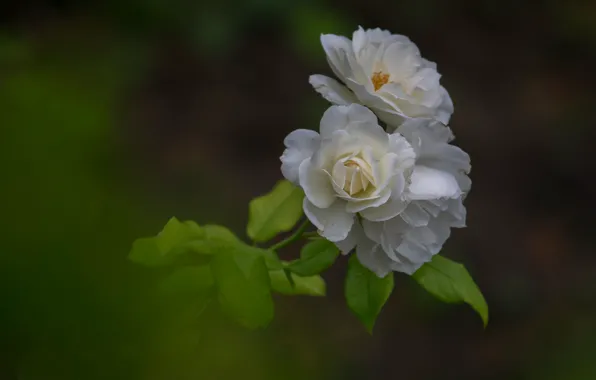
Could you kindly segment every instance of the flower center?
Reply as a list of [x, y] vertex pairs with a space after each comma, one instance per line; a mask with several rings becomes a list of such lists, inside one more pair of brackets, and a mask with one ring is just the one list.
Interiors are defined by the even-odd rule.
[[390, 75], [382, 72], [383, 71], [376, 71], [378, 72], [374, 72], [371, 78], [374, 88], [375, 91], [377, 91], [385, 84], [389, 82], [389, 79]]
[[361, 158], [353, 157], [345, 162], [344, 166], [346, 169], [346, 177], [343, 188], [351, 197], [361, 192], [366, 191], [369, 186], [374, 184], [372, 173], [372, 170], [369, 164]]

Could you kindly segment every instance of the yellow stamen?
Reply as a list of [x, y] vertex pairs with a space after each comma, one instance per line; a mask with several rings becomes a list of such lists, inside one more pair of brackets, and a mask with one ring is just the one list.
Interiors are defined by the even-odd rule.
[[376, 91], [377, 91], [385, 84], [389, 82], [389, 79], [390, 75], [382, 72], [383, 71], [379, 71], [374, 73], [373, 74], [371, 79], [374, 87], [375, 92]]

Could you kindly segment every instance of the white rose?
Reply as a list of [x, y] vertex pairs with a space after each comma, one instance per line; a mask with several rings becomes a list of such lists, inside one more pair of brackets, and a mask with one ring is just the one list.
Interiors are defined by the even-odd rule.
[[[447, 203], [462, 196], [462, 190], [455, 175], [428, 160], [428, 165], [413, 165], [421, 159], [416, 157], [415, 147], [423, 157], [430, 140], [417, 141], [414, 148], [399, 132], [389, 134], [379, 125], [375, 116], [370, 110], [357, 104], [346, 106], [332, 106], [324, 114], [320, 124], [320, 136], [317, 132], [306, 130], [297, 130], [289, 134], [284, 142], [287, 148], [281, 158], [283, 175], [289, 180], [301, 186], [305, 190], [304, 211], [310, 221], [318, 228], [321, 235], [334, 242], [347, 254], [356, 246], [360, 261], [380, 276], [391, 270], [413, 273], [412, 267], [418, 265], [417, 257], [410, 260], [408, 252], [401, 254], [403, 238], [431, 246], [435, 250], [442, 245], [449, 234], [423, 240], [426, 229], [434, 228], [433, 223], [442, 225], [442, 219], [432, 223], [425, 219], [427, 202], [434, 204], [443, 212], [447, 212]], [[379, 253], [384, 254], [382, 264], [377, 264]], [[438, 140], [433, 137], [431, 147]]]
[[[411, 274], [440, 251], [450, 234], [451, 227], [465, 227], [466, 212], [463, 201], [471, 186], [471, 182], [467, 174], [471, 169], [469, 156], [459, 148], [448, 143], [454, 138], [450, 129], [435, 122], [416, 121], [403, 124], [398, 130], [412, 145], [416, 153], [416, 161], [410, 183], [403, 196], [408, 205], [399, 216], [383, 222], [374, 222], [363, 219], [361, 223], [353, 228], [349, 237], [338, 245], [345, 252], [357, 245], [357, 255], [362, 263], [382, 278], [391, 270]], [[437, 182], [432, 186], [429, 181]], [[440, 177], [443, 181], [436, 181]]]
[[376, 116], [367, 108], [357, 104], [346, 106], [332, 106], [325, 112], [320, 123], [320, 136], [317, 132], [306, 130], [297, 130], [289, 134], [284, 141], [287, 148], [282, 155], [282, 172], [287, 179], [301, 186], [305, 193], [304, 210], [308, 218], [320, 231], [321, 235], [331, 241], [337, 242], [345, 239], [353, 226], [356, 212], [366, 219], [377, 221], [387, 220], [399, 214], [408, 205], [402, 200], [402, 195], [407, 185], [406, 178], [413, 166], [415, 157], [413, 149], [399, 133], [389, 134], [379, 125]]
[[322, 75], [312, 75], [309, 80], [313, 86], [322, 96], [333, 104], [344, 105], [358, 103], [368, 106], [387, 124], [397, 126], [405, 120], [413, 118], [425, 118], [434, 119], [447, 124], [453, 111], [453, 104], [449, 95], [439, 81], [441, 76], [436, 69], [436, 64], [421, 57], [418, 47], [403, 35], [394, 35], [387, 31], [378, 29], [364, 30], [360, 27], [353, 35], [352, 42], [347, 38], [330, 34], [321, 36], [321, 41], [329, 63], [334, 73], [348, 88], [333, 79]]

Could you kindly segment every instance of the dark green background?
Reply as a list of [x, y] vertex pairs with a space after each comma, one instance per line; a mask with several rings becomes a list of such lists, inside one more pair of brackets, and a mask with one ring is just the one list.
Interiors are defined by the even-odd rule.
[[[596, 3], [585, 1], [327, 1], [190, 1], [186, 0], [6, 1], [0, 10], [0, 379], [421, 379], [462, 380], [493, 379], [587, 380], [596, 378], [596, 263], [594, 233], [596, 159], [592, 159], [595, 134]], [[443, 252], [465, 263], [483, 291], [491, 308], [491, 321], [486, 331], [470, 308], [437, 303], [406, 276], [396, 276], [396, 288], [370, 337], [347, 308], [341, 294], [346, 261], [343, 257], [327, 274], [328, 298], [277, 298], [275, 322], [265, 331], [253, 333], [235, 328], [216, 315], [200, 324], [193, 319], [192, 301], [157, 297], [154, 287], [162, 273], [133, 265], [125, 259], [134, 238], [155, 234], [170, 217], [225, 224], [243, 237], [249, 199], [268, 191], [280, 177], [279, 164], [283, 137], [295, 128], [314, 128], [328, 104], [311, 89], [306, 78], [313, 73], [331, 74], [319, 43], [319, 33], [350, 34], [357, 26], [386, 28], [411, 37], [429, 60], [436, 61], [456, 108], [451, 124], [460, 146], [471, 154], [473, 189], [467, 201], [469, 228], [455, 231]]]

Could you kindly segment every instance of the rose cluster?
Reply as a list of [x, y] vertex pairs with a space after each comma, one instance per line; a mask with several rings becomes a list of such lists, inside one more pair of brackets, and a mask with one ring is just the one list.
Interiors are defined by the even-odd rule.
[[472, 185], [468, 175], [471, 167], [468, 154], [450, 143], [454, 137], [447, 124], [453, 111], [453, 104], [447, 91], [440, 84], [440, 76], [434, 63], [422, 58], [416, 45], [406, 37], [378, 29], [366, 30], [359, 28], [350, 40], [342, 36], [322, 35], [321, 41], [332, 70], [342, 83], [322, 75], [311, 75], [310, 82], [316, 91], [333, 104], [324, 114], [320, 123], [320, 132], [301, 129], [291, 132], [284, 141], [286, 149], [281, 157], [283, 175], [305, 191], [304, 212], [322, 237], [334, 242], [345, 255], [355, 249], [358, 261], [382, 278], [392, 270], [411, 274], [438, 253], [449, 236], [451, 227], [465, 227], [466, 210], [462, 203]]

